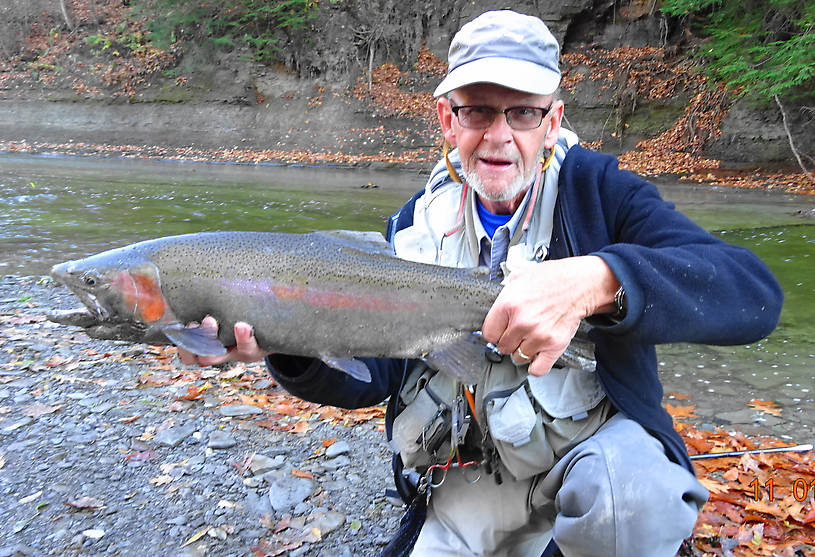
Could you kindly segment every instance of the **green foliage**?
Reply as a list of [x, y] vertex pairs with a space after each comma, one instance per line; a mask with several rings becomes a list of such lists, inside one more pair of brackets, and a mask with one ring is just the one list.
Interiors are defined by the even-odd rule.
[[723, 80], [729, 89], [739, 95], [770, 103], [774, 96], [796, 96], [800, 91], [812, 90], [815, 85], [815, 0], [664, 0], [662, 11], [675, 16], [694, 16], [694, 22], [709, 39], [699, 54], [708, 60], [707, 70], [715, 78]]
[[257, 61], [271, 62], [281, 58], [282, 50], [280, 45], [293, 33], [307, 31], [317, 12], [317, 0], [144, 0], [139, 3], [133, 3], [136, 11], [149, 17], [149, 27], [151, 41], [158, 46], [165, 48], [180, 38], [202, 39], [209, 40], [217, 48], [233, 48], [241, 44], [247, 45]]

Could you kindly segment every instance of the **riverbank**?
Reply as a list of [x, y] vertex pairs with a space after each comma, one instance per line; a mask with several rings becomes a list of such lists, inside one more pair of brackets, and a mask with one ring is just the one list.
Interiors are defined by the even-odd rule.
[[[0, 153], [53, 154], [94, 157], [219, 163], [226, 164], [272, 164], [302, 166], [396, 168], [428, 172], [441, 156], [440, 148], [433, 147], [420, 147], [416, 149], [368, 152], [356, 150], [336, 151], [325, 149], [314, 151], [296, 149], [208, 148], [139, 144], [106, 144], [68, 141], [62, 143], [50, 141], [0, 141]], [[658, 151], [647, 149], [626, 152], [619, 156], [620, 167], [639, 174], [647, 178], [667, 174], [677, 174], [679, 179], [712, 187], [735, 187], [809, 195], [815, 195], [815, 184], [806, 173], [790, 170], [764, 169], [719, 161], [672, 151]], [[384, 129], [365, 131], [356, 141], [364, 144], [377, 142]], [[588, 144], [589, 148], [602, 148], [597, 144]]]
[[[384, 493], [392, 484], [381, 406], [352, 412], [305, 403], [283, 392], [261, 366], [234, 365], [217, 368], [188, 368], [177, 361], [173, 349], [90, 339], [83, 333], [46, 321], [45, 311], [76, 306], [76, 299], [64, 288], [38, 277], [0, 277], [0, 489], [4, 495], [0, 508], [4, 531], [0, 555], [129, 555], [145, 552], [161, 556], [264, 555], [375, 556], [395, 529], [402, 509]], [[697, 470], [712, 496], [700, 517], [693, 542], [681, 554], [699, 556], [727, 548], [737, 555], [804, 555], [815, 546], [815, 512], [810, 499], [795, 500], [794, 483], [815, 481], [813, 453], [722, 458], [701, 462]], [[670, 390], [664, 400], [692, 454], [791, 444], [768, 436], [782, 420], [771, 420], [782, 411], [770, 401], [743, 401], [751, 426], [722, 426], [717, 408], [684, 391]], [[751, 498], [753, 480], [773, 481], [775, 492]], [[734, 402], [748, 393], [732, 392], [728, 398]]]

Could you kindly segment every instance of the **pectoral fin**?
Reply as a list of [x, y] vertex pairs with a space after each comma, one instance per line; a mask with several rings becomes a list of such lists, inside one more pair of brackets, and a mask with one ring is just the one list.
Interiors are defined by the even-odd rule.
[[212, 328], [199, 326], [191, 327], [186, 327], [180, 323], [170, 323], [161, 327], [161, 330], [168, 339], [179, 347], [199, 356], [220, 356], [226, 354], [227, 350], [217, 337], [217, 330]]
[[343, 371], [353, 378], [367, 383], [371, 383], [371, 374], [367, 365], [362, 361], [347, 357], [336, 357], [325, 355], [320, 355], [321, 360], [331, 367]]
[[424, 360], [431, 366], [459, 380], [465, 384], [476, 384], [484, 377], [488, 364], [485, 353], [488, 349], [486, 342], [479, 333], [471, 333], [464, 336], [450, 344], [440, 347], [427, 355]]

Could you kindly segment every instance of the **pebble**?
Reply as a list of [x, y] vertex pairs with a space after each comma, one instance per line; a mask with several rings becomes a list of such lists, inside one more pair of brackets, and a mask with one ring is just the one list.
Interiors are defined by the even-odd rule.
[[225, 405], [218, 408], [218, 412], [221, 416], [228, 417], [237, 417], [248, 416], [263, 413], [262, 409], [256, 406], [248, 405], [243, 405], [231, 404], [229, 405]]
[[195, 430], [195, 428], [191, 426], [183, 426], [181, 427], [172, 427], [162, 430], [154, 437], [153, 441], [160, 445], [174, 448], [181, 444], [183, 440], [193, 434]]
[[258, 476], [272, 470], [279, 469], [285, 462], [285, 455], [278, 455], [272, 458], [261, 454], [255, 454], [252, 458], [249, 468], [253, 475]]
[[320, 531], [321, 535], [325, 535], [335, 530], [346, 523], [346, 517], [344, 514], [337, 512], [326, 512], [324, 513], [316, 513], [312, 515], [311, 520], [306, 526], [307, 529], [311, 529], [316, 528]]
[[298, 504], [302, 502], [314, 492], [315, 484], [313, 480], [306, 478], [300, 478], [289, 474], [273, 472], [264, 476], [269, 486], [269, 500], [273, 509], [278, 512], [290, 510]]
[[325, 456], [329, 458], [334, 458], [340, 455], [347, 454], [351, 449], [350, 444], [346, 441], [338, 441], [327, 447], [325, 452]]
[[213, 449], [227, 449], [235, 446], [237, 443], [233, 437], [228, 432], [220, 430], [216, 430], [210, 434], [207, 446]]

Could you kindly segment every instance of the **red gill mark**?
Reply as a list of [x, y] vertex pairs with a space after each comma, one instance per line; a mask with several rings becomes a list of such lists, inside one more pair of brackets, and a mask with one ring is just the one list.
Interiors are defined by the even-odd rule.
[[156, 277], [137, 272], [121, 271], [111, 283], [120, 290], [129, 311], [137, 318], [146, 323], [153, 323], [163, 318], [167, 308], [167, 304], [162, 293]]
[[128, 312], [131, 314], [135, 314], [138, 303], [138, 292], [135, 284], [129, 272], [125, 270], [118, 273], [112, 281], [112, 286], [119, 290], [122, 294], [122, 298], [127, 307]]

